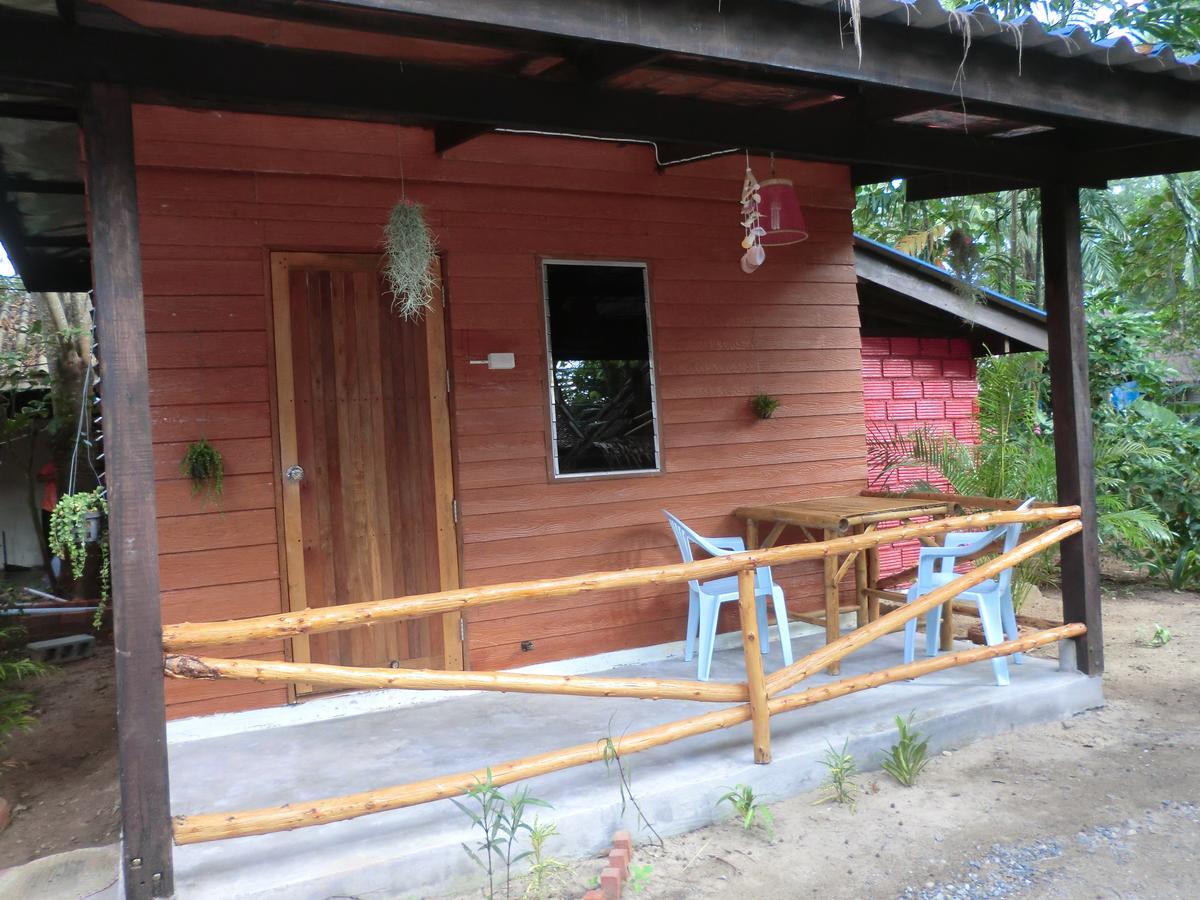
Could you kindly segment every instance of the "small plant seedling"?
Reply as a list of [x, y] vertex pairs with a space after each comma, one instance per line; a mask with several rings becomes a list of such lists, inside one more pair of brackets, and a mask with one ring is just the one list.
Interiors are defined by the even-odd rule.
[[483, 868], [487, 875], [489, 900], [495, 897], [495, 877], [497, 865], [502, 861], [505, 866], [505, 896], [511, 897], [511, 865], [532, 854], [532, 849], [514, 855], [517, 843], [522, 834], [532, 834], [533, 826], [524, 819], [525, 811], [531, 807], [550, 807], [545, 801], [530, 796], [527, 787], [506, 798], [495, 784], [489, 767], [483, 781], [478, 781], [467, 790], [467, 796], [474, 806], [455, 800], [451, 801], [471, 820], [473, 826], [481, 832], [479, 843], [473, 848], [465, 843], [461, 845], [470, 858]]
[[760, 419], [767, 419], [771, 418], [780, 405], [780, 401], [776, 398], [770, 395], [764, 393], [760, 393], [752, 398], [751, 404], [756, 415]]
[[757, 824], [765, 831], [769, 839], [774, 839], [774, 814], [754, 793], [749, 785], [737, 784], [718, 799], [718, 805], [728, 802], [741, 820], [744, 830], [749, 831]]
[[651, 874], [653, 870], [650, 864], [635, 865], [630, 866], [630, 871], [628, 885], [634, 894], [640, 894], [645, 888]]
[[1155, 622], [1153, 634], [1149, 640], [1149, 646], [1153, 648], [1158, 648], [1164, 646], [1172, 639], [1172, 635], [1167, 627]]
[[660, 835], [647, 818], [633, 792], [630, 775], [611, 736], [611, 721], [610, 724], [610, 734], [603, 739], [603, 757], [606, 768], [611, 772], [615, 768], [618, 778], [618, 784], [621, 801], [621, 813], [623, 817], [628, 805], [632, 805], [636, 813], [639, 825], [643, 826], [652, 834], [657, 846], [661, 849], [664, 845]]
[[548, 840], [558, 834], [555, 823], [543, 823], [535, 816], [529, 835], [532, 859], [525, 891], [523, 897], [529, 900], [541, 900], [561, 893], [567, 887], [566, 874], [571, 871], [571, 866], [555, 858], [547, 856], [545, 852], [545, 845]]
[[923, 739], [923, 735], [912, 728], [912, 721], [915, 715], [915, 711], [910, 714], [907, 721], [897, 715], [896, 722], [899, 733], [899, 739], [885, 756], [881, 767], [901, 784], [910, 787], [914, 784], [918, 776], [928, 763], [927, 752], [929, 739]]
[[860, 789], [856, 779], [857, 768], [853, 755], [848, 752], [848, 738], [839, 752], [831, 744], [827, 744], [827, 750], [821, 761], [828, 771], [828, 779], [823, 786], [826, 792], [816, 803], [833, 802], [848, 806], [853, 813], [856, 807], [857, 795]]

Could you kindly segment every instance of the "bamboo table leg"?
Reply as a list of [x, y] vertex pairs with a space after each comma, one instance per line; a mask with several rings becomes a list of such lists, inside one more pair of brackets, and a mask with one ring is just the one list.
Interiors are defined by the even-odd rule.
[[942, 608], [942, 614], [940, 622], [940, 647], [942, 651], [948, 651], [953, 649], [954, 622], [953, 617], [953, 603], [945, 603]]
[[[824, 557], [825, 622], [827, 643], [831, 643], [840, 637], [840, 607], [839, 590], [837, 580], [838, 563], [836, 555], [831, 554]], [[840, 674], [840, 662], [834, 661], [827, 669], [828, 674], [835, 675]], [[823, 540], [829, 541], [837, 537], [836, 532], [826, 528], [823, 533]]]
[[[879, 563], [878, 548], [871, 548], [867, 553], [867, 582], [872, 590], [878, 589], [879, 576]], [[871, 622], [880, 617], [879, 599], [877, 595], [868, 595], [868, 617]]]
[[[867, 590], [869, 586], [868, 573], [868, 562], [865, 551], [860, 551], [855, 555], [854, 566], [854, 573], [856, 593], [857, 609], [856, 619], [857, 627], [862, 627], [871, 621]], [[866, 529], [860, 526], [854, 529], [854, 533], [859, 534], [865, 533]]]
[[943, 603], [940, 625], [940, 648], [943, 652], [953, 650], [954, 625], [954, 619], [953, 602]]
[[751, 550], [758, 549], [758, 526], [756, 521], [752, 519], [746, 519], [746, 549]]

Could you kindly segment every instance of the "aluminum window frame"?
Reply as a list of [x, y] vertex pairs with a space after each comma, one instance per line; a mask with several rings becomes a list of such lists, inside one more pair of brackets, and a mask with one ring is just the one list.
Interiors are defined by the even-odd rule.
[[[550, 430], [550, 453], [552, 481], [564, 481], [586, 479], [603, 479], [661, 474], [664, 470], [661, 441], [661, 425], [657, 392], [657, 380], [648, 263], [644, 261], [589, 259], [541, 258], [540, 263], [542, 288]], [[548, 272], [549, 266], [573, 266], [639, 268], [642, 273], [643, 299], [645, 315], [649, 371], [651, 412], [655, 466], [648, 468], [569, 473], [561, 473], [558, 452], [557, 417], [555, 393], [555, 380]]]

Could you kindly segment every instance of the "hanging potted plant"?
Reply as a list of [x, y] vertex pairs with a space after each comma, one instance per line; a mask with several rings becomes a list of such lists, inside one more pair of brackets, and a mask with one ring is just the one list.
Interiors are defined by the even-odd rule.
[[99, 587], [100, 596], [93, 623], [97, 629], [101, 626], [110, 591], [110, 563], [107, 524], [108, 507], [102, 489], [98, 487], [91, 491], [64, 495], [60, 498], [51, 514], [50, 523], [49, 545], [52, 553], [70, 564], [72, 575], [77, 583], [83, 581], [93, 547], [97, 547], [100, 560]]
[[220, 452], [205, 439], [201, 439], [189, 444], [180, 465], [180, 471], [191, 480], [193, 496], [203, 496], [215, 504], [219, 502], [223, 492], [223, 458]]

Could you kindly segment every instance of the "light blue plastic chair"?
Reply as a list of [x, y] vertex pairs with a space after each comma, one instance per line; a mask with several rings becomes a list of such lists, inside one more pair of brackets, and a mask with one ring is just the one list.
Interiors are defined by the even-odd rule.
[[[708, 682], [716, 634], [720, 604], [738, 600], [737, 576], [730, 576], [703, 582], [689, 580], [689, 600], [687, 630], [685, 641], [685, 660], [692, 660], [699, 638], [698, 680]], [[756, 572], [755, 589], [758, 625], [763, 655], [769, 653], [769, 642], [766, 597], [772, 598], [785, 664], [791, 664], [793, 659], [783, 591], [774, 581], [769, 567], [759, 567]], [[747, 549], [741, 537], [706, 538], [697, 533], [668, 511], [663, 509], [673, 531], [684, 562], [694, 562], [693, 544], [713, 558]]]
[[[981, 551], [997, 540], [1003, 539], [1003, 552], [1009, 552], [1017, 546], [1022, 528], [1021, 522], [997, 527], [985, 533], [971, 532], [948, 532], [943, 547], [922, 547], [920, 551], [917, 581], [907, 592], [907, 602], [911, 603], [918, 597], [959, 577], [954, 568], [957, 562]], [[955, 599], [975, 603], [978, 608], [986, 645], [992, 646], [1019, 637], [1012, 595], [1012, 569], [1008, 568], [996, 579], [989, 579], [958, 595]], [[926, 653], [931, 657], [938, 654], [942, 605], [937, 605], [926, 614]], [[905, 623], [904, 662], [912, 662], [915, 654], [916, 618]], [[1010, 680], [1006, 658], [998, 657], [991, 661], [998, 686], [1008, 685]], [[1031, 507], [1035, 498], [1029, 498], [1018, 509], [1023, 511]], [[1021, 664], [1022, 658], [1020, 653], [1012, 655], [1014, 664]]]

